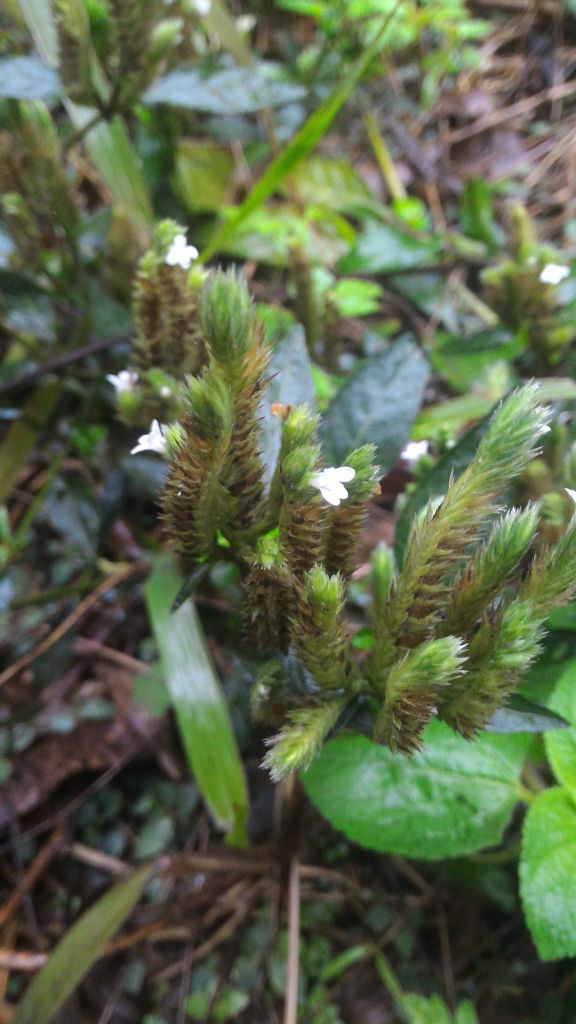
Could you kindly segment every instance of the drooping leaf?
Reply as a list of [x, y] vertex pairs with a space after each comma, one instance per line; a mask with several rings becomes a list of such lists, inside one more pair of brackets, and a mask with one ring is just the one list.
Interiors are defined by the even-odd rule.
[[261, 423], [261, 437], [260, 446], [266, 466], [266, 479], [269, 481], [273, 473], [280, 448], [281, 420], [271, 412], [273, 404], [292, 405], [307, 404], [312, 411], [316, 405], [315, 390], [311, 369], [311, 364], [304, 336], [304, 331], [301, 325], [295, 325], [278, 344], [272, 357], [269, 369], [269, 381], [260, 411]]
[[560, 787], [555, 787], [539, 794], [529, 810], [524, 823], [520, 869], [520, 889], [525, 915], [541, 959], [548, 961], [576, 954], [576, 806], [568, 793]]
[[530, 740], [526, 735], [502, 736], [483, 734], [472, 744], [458, 736], [441, 722], [429, 724], [424, 734], [424, 749], [410, 758], [399, 755], [360, 736], [341, 737], [328, 743], [302, 778], [305, 789], [315, 805], [333, 824], [355, 842], [372, 849], [425, 859], [433, 859], [470, 853], [500, 841], [504, 829], [518, 798], [520, 773]]
[[143, 102], [148, 106], [163, 103], [212, 114], [227, 115], [252, 113], [266, 107], [273, 107], [293, 102], [303, 98], [305, 91], [302, 86], [278, 79], [277, 65], [262, 63], [250, 68], [226, 68], [208, 76], [193, 67], [173, 70], [153, 84], [143, 97]]
[[53, 69], [45, 65], [40, 58], [34, 55], [0, 59], [0, 97], [21, 100], [48, 100], [58, 97], [62, 92], [62, 85], [57, 75]]
[[48, 1024], [77, 986], [112, 937], [139, 900], [151, 876], [153, 868], [147, 865], [114, 887], [82, 916], [65, 935], [28, 989], [16, 1012], [13, 1024]]
[[189, 599], [171, 614], [173, 603], [184, 582], [172, 558], [165, 555], [158, 558], [145, 587], [147, 606], [186, 756], [206, 804], [217, 825], [229, 833], [229, 841], [242, 845], [246, 842], [247, 791], [245, 778], [224, 696], [208, 655], [200, 623], [193, 603]]
[[50, 418], [62, 391], [62, 381], [49, 379], [36, 388], [23, 406], [21, 415], [10, 427], [0, 447], [0, 505], [4, 503], [11, 492], [22, 470], [36, 443], [39, 433]]
[[421, 404], [423, 390], [429, 375], [429, 366], [426, 356], [416, 344], [407, 338], [400, 338], [381, 353], [365, 362], [361, 367], [345, 384], [326, 411], [322, 424], [322, 437], [326, 461], [330, 465], [341, 465], [350, 450], [373, 441], [377, 449], [377, 461], [382, 471], [386, 471], [393, 465], [409, 437], [412, 424]]

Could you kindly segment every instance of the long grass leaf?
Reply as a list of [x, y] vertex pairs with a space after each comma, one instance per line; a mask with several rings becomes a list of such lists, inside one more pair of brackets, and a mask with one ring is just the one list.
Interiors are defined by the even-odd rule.
[[200, 257], [204, 262], [216, 253], [244, 219], [256, 210], [273, 194], [301, 160], [310, 152], [323, 136], [360, 79], [381, 49], [388, 28], [402, 2], [400, 1], [392, 13], [386, 16], [377, 31], [371, 43], [352, 66], [348, 74], [308, 119], [290, 143], [276, 156], [240, 206], [234, 211], [230, 218], [219, 226], [203, 251]]
[[16, 1012], [13, 1024], [48, 1024], [53, 1018], [83, 978], [111, 938], [139, 900], [154, 868], [148, 864], [114, 887], [82, 916], [65, 935], [29, 987]]
[[158, 558], [145, 587], [145, 592], [149, 615], [187, 759], [209, 810], [216, 824], [229, 833], [229, 842], [245, 846], [248, 798], [245, 778], [223, 693], [208, 655], [201, 626], [193, 603], [189, 599], [171, 614], [174, 600], [182, 587], [183, 580], [171, 557], [165, 555]]

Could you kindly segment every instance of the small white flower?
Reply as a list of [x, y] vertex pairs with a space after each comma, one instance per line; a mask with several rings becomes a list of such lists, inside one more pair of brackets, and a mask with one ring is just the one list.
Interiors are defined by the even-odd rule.
[[114, 388], [117, 394], [125, 393], [133, 391], [138, 380], [138, 375], [135, 371], [129, 370], [122, 370], [117, 375], [111, 374], [107, 375], [106, 379]]
[[565, 488], [567, 494], [571, 497], [575, 504], [576, 504], [576, 490], [571, 489], [569, 488]]
[[166, 399], [171, 397], [172, 393], [171, 388], [167, 385], [162, 385], [159, 392], [161, 397]]
[[540, 281], [546, 284], [557, 285], [567, 277], [569, 276], [570, 270], [567, 266], [552, 263], [548, 263], [543, 269], [540, 274]]
[[197, 258], [199, 254], [197, 249], [193, 246], [187, 244], [186, 234], [177, 234], [165, 257], [165, 263], [170, 266], [178, 266], [185, 270], [189, 269], [191, 262]]
[[167, 450], [166, 435], [166, 426], [159, 423], [158, 420], [154, 420], [151, 425], [150, 432], [140, 437], [136, 446], [131, 450], [131, 454], [135, 454], [141, 452], [150, 451], [165, 455]]
[[426, 439], [419, 441], [409, 441], [401, 452], [401, 458], [407, 462], [411, 466], [417, 464], [420, 458], [429, 453], [429, 443]]
[[355, 470], [347, 466], [332, 468], [327, 468], [313, 475], [310, 480], [311, 486], [318, 489], [325, 501], [334, 506], [338, 506], [342, 500], [348, 499], [348, 493], [343, 484], [352, 480], [355, 476]]

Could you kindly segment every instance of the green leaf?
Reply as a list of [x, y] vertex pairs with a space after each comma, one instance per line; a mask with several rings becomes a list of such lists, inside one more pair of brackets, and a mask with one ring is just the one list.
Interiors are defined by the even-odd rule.
[[51, 67], [56, 67], [58, 62], [58, 44], [56, 28], [52, 11], [50, 0], [19, 0], [19, 5], [37, 49], [45, 63]]
[[262, 63], [250, 68], [226, 68], [207, 77], [195, 68], [175, 69], [154, 83], [144, 95], [143, 102], [148, 106], [164, 103], [215, 115], [228, 115], [252, 113], [267, 107], [273, 107], [294, 102], [304, 97], [305, 91], [302, 86], [278, 79], [278, 66], [270, 63]]
[[553, 693], [550, 703], [551, 708], [570, 723], [571, 728], [561, 734], [545, 737], [546, 751], [556, 778], [561, 783], [570, 791], [572, 796], [576, 800], [576, 660], [572, 660], [560, 677]]
[[291, 177], [291, 185], [295, 188], [301, 204], [318, 207], [323, 206], [335, 211], [359, 216], [368, 212], [377, 213], [383, 209], [375, 199], [367, 184], [352, 166], [344, 160], [335, 160], [321, 155], [312, 155], [301, 162]]
[[424, 734], [424, 749], [410, 758], [399, 755], [360, 736], [342, 737], [329, 742], [302, 778], [305, 789], [319, 811], [352, 840], [371, 849], [425, 859], [434, 859], [470, 853], [499, 842], [519, 795], [518, 778], [530, 741], [528, 736], [502, 736], [483, 734], [472, 744], [458, 736], [441, 722], [429, 724]]
[[441, 241], [437, 239], [420, 239], [374, 219], [368, 220], [358, 236], [353, 251], [340, 263], [340, 268], [343, 273], [357, 272], [368, 273], [391, 273], [435, 263], [441, 248]]
[[413, 520], [430, 499], [445, 494], [452, 472], [457, 476], [467, 467], [474, 455], [489, 420], [485, 418], [465, 433], [454, 447], [446, 451], [433, 468], [408, 496], [397, 521], [395, 536], [395, 553], [398, 566], [402, 563]]
[[71, 994], [141, 897], [154, 869], [147, 865], [114, 887], [83, 915], [66, 934], [30, 985], [16, 1012], [13, 1024], [48, 1024]]
[[523, 352], [524, 345], [520, 336], [514, 336], [505, 328], [500, 326], [480, 331], [463, 339], [462, 333], [437, 332], [431, 342], [430, 358], [433, 366], [457, 391], [467, 391], [478, 379], [483, 377], [488, 369], [495, 360], [505, 360], [510, 362]]
[[22, 100], [49, 100], [62, 94], [62, 85], [55, 71], [43, 63], [39, 57], [33, 55], [0, 59], [0, 97]]
[[219, 210], [225, 203], [229, 185], [234, 168], [234, 159], [230, 149], [209, 141], [184, 139], [178, 145], [175, 158], [176, 168], [176, 186], [188, 210], [195, 211], [211, 212]]
[[148, 610], [187, 759], [212, 817], [219, 827], [229, 832], [229, 841], [243, 846], [246, 841], [246, 822], [248, 801], [246, 783], [225, 699], [207, 652], [201, 626], [193, 603], [189, 600], [171, 614], [172, 605], [183, 584], [183, 580], [171, 557], [166, 555], [158, 558], [145, 587]]
[[326, 460], [329, 465], [340, 465], [352, 449], [372, 441], [377, 446], [377, 461], [384, 472], [393, 465], [409, 437], [412, 424], [420, 406], [424, 387], [429, 376], [429, 364], [422, 350], [408, 338], [402, 338], [391, 344], [381, 353], [365, 362], [347, 382], [335, 398], [324, 415], [322, 425], [322, 437]]
[[271, 408], [273, 404], [292, 405], [306, 404], [313, 411], [316, 403], [315, 385], [312, 377], [311, 364], [305, 340], [303, 327], [298, 324], [293, 327], [278, 344], [272, 357], [269, 369], [269, 381], [260, 411], [261, 424], [260, 447], [267, 470], [265, 479], [270, 480], [273, 474], [280, 449], [282, 423], [280, 417], [272, 415]]
[[218, 227], [200, 256], [201, 261], [205, 262], [221, 248], [228, 237], [248, 215], [260, 207], [282, 184], [288, 176], [321, 139], [363, 75], [368, 69], [384, 45], [386, 33], [395, 16], [395, 10], [382, 19], [370, 45], [365, 48], [342, 81], [307, 120], [295, 136], [273, 160], [241, 205], [236, 209], [230, 218]]
[[546, 961], [576, 955], [576, 807], [568, 794], [558, 786], [540, 793], [529, 809], [524, 825], [520, 869], [520, 892], [528, 924], [541, 959]]
[[32, 393], [22, 408], [20, 417], [12, 423], [0, 447], [0, 505], [4, 504], [16, 483], [24, 465], [33, 450], [39, 435], [51, 416], [62, 391], [62, 380], [48, 379], [38, 386]]
[[486, 727], [486, 731], [494, 733], [541, 732], [552, 730], [567, 730], [568, 724], [564, 718], [545, 707], [533, 703], [519, 694], [515, 693], [509, 696], [507, 703], [495, 712]]

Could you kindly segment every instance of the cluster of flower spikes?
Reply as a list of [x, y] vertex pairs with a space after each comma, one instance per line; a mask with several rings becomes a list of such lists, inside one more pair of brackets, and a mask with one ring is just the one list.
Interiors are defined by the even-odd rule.
[[151, 247], [142, 257], [136, 274], [133, 298], [133, 312], [136, 330], [132, 355], [132, 366], [118, 374], [109, 375], [108, 380], [115, 387], [118, 412], [123, 421], [130, 425], [143, 425], [153, 419], [164, 421], [177, 418], [182, 410], [183, 383], [186, 374], [197, 372], [206, 358], [199, 323], [200, 290], [207, 273], [195, 261], [199, 254], [195, 247], [187, 244], [185, 230], [174, 221], [166, 220], [157, 225]]
[[527, 347], [532, 356], [532, 366], [540, 372], [559, 363], [576, 334], [572, 317], [562, 312], [556, 288], [569, 274], [569, 268], [560, 263], [554, 250], [538, 243], [533, 225], [525, 208], [517, 203], [511, 212], [511, 258], [500, 261], [496, 266], [485, 269], [481, 275], [486, 299], [505, 325], [525, 336]]
[[[271, 744], [266, 760], [275, 778], [308, 765], [334, 727], [345, 720], [359, 695], [371, 710], [372, 738], [408, 755], [421, 747], [424, 727], [436, 715], [469, 740], [486, 725], [540, 651], [544, 622], [551, 609], [569, 599], [576, 589], [576, 514], [557, 543], [530, 555], [538, 524], [538, 507], [502, 511], [498, 498], [538, 451], [539, 439], [547, 429], [546, 412], [537, 405], [537, 387], [530, 384], [512, 394], [495, 412], [468, 469], [450, 483], [445, 496], [432, 501], [414, 523], [402, 568], [396, 572], [388, 548], [378, 547], [372, 561], [373, 647], [363, 662], [353, 658], [342, 627], [343, 592], [337, 577], [327, 577], [316, 567], [298, 596], [314, 626], [332, 630], [331, 640], [314, 649], [314, 635], [309, 628], [297, 638], [296, 652], [317, 683], [315, 706], [296, 708]], [[273, 685], [279, 675], [269, 673]]]
[[373, 739], [408, 755], [421, 746], [424, 727], [436, 714], [470, 740], [486, 725], [539, 652], [543, 624], [551, 608], [569, 598], [576, 587], [576, 515], [557, 544], [530, 555], [538, 523], [538, 507], [502, 512], [501, 495], [539, 450], [540, 437], [547, 431], [547, 414], [538, 404], [538, 387], [530, 384], [511, 395], [495, 412], [468, 468], [450, 483], [443, 498], [432, 500], [413, 526], [402, 569], [396, 573], [387, 547], [377, 548], [372, 561], [373, 645], [368, 653], [355, 650], [345, 624], [346, 581], [354, 566], [355, 550], [378, 474], [370, 444], [350, 453], [343, 468], [323, 468], [315, 416], [305, 407], [275, 409], [282, 421], [281, 450], [268, 487], [261, 449], [260, 413], [270, 356], [245, 285], [235, 274], [218, 271], [207, 278], [201, 293], [200, 318], [209, 360], [200, 376], [187, 378], [184, 417], [158, 436], [167, 449], [169, 472], [161, 502], [166, 529], [176, 549], [192, 562], [217, 557], [219, 532], [243, 573], [245, 631], [252, 651], [268, 657], [254, 687], [253, 702], [262, 716], [280, 722], [265, 759], [274, 779], [308, 765], [331, 732], [352, 717], [358, 705], [368, 711]]

